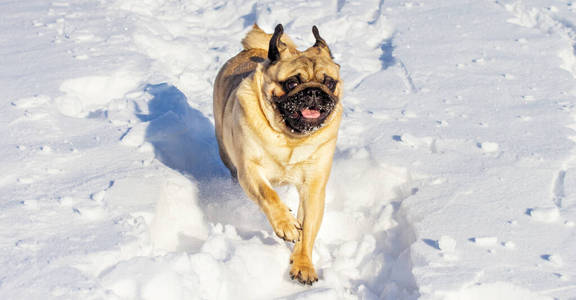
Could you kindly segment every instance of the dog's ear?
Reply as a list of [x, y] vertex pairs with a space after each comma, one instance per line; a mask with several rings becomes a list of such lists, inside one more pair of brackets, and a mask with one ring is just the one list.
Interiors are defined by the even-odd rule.
[[315, 24], [312, 28], [312, 32], [316, 40], [315, 45], [314, 43], [313, 47], [316, 47], [322, 50], [327, 52], [328, 55], [332, 58], [333, 58], [332, 54], [326, 42], [320, 35], [318, 29], [316, 25]]
[[273, 34], [271, 39], [270, 40], [268, 52], [268, 58], [269, 60], [272, 64], [281, 59], [281, 51], [282, 53], [285, 49], [286, 51], [287, 46], [284, 42], [280, 41], [283, 34], [283, 28], [282, 24], [278, 24], [275, 28], [274, 34]]

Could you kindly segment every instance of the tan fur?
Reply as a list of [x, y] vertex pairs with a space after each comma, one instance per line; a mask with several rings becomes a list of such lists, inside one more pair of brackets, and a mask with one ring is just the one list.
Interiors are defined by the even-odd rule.
[[[339, 77], [339, 66], [333, 62], [327, 49], [312, 47], [300, 53], [285, 34], [281, 40], [287, 45], [281, 52], [281, 60], [271, 65], [266, 58], [270, 36], [255, 25], [242, 42], [245, 49], [226, 63], [217, 76], [214, 88], [214, 106], [215, 128], [222, 160], [236, 177], [247, 195], [255, 201], [266, 215], [276, 234], [283, 239], [296, 242], [291, 258], [292, 264], [290, 274], [301, 282], [310, 284], [318, 278], [312, 262], [312, 251], [314, 242], [321, 223], [324, 209], [325, 188], [330, 172], [342, 110], [339, 100], [332, 113], [325, 121], [324, 126], [308, 134], [295, 134], [288, 129], [271, 101], [272, 95], [281, 96], [284, 92], [279, 82], [299, 73], [303, 81], [312, 86], [320, 86], [325, 74], [339, 81], [333, 94], [340, 99], [342, 84]], [[271, 186], [293, 183], [299, 191], [300, 201], [297, 219], [292, 215]]]
[[[269, 42], [272, 35], [265, 32], [256, 24], [254, 24], [252, 29], [245, 37], [241, 42], [245, 50], [252, 49], [260, 49], [267, 50], [269, 46]], [[291, 39], [288, 36], [284, 35], [281, 40], [291, 48], [296, 49], [295, 45]]]

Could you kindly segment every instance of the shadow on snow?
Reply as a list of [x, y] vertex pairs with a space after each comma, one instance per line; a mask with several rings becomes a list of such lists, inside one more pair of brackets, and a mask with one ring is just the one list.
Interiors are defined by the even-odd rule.
[[193, 176], [197, 181], [204, 181], [220, 177], [225, 177], [227, 172], [218, 155], [218, 148], [213, 126], [210, 120], [199, 111], [190, 107], [184, 94], [175, 87], [167, 84], [159, 84], [157, 85], [149, 85], [144, 89], [154, 97], [148, 102], [149, 114], [145, 115], [139, 115], [140, 120], [150, 122], [146, 134], [146, 140], [154, 146], [156, 157], [167, 166], [184, 174]]
[[[257, 206], [246, 197], [238, 184], [233, 183], [227, 169], [221, 161], [218, 152], [218, 146], [213, 125], [211, 121], [199, 111], [189, 106], [186, 96], [174, 86], [165, 83], [146, 86], [145, 91], [152, 95], [153, 99], [148, 102], [149, 113], [138, 115], [140, 121], [149, 122], [146, 134], [146, 140], [154, 146], [156, 158], [164, 164], [186, 176], [193, 177], [198, 189], [198, 202], [208, 222], [213, 223], [232, 224], [237, 230], [239, 235], [247, 239], [261, 234], [260, 229], [268, 229], [266, 220], [263, 214], [259, 214]], [[268, 239], [261, 237], [264, 243], [271, 243]]]

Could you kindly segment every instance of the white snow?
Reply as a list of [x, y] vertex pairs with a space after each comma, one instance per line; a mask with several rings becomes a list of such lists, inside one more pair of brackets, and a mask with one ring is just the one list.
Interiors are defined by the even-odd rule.
[[554, 206], [555, 207], [540, 207], [529, 209], [529, 214], [535, 221], [542, 222], [551, 223], [557, 221], [560, 215], [559, 210], [558, 208]]
[[496, 245], [498, 241], [498, 238], [496, 237], [491, 236], [487, 236], [485, 237], [477, 237], [471, 238], [471, 241], [475, 244], [479, 246], [486, 247], [492, 247]]
[[448, 236], [441, 236], [439, 240], [438, 241], [438, 248], [443, 251], [450, 252], [451, 252], [455, 251], [457, 243], [454, 239]]
[[[186, 0], [31, 0], [0, 2], [0, 219], [0, 299], [569, 299], [576, 298], [576, 133], [576, 2], [565, 0], [322, 1]], [[341, 67], [345, 110], [327, 193], [326, 212], [313, 254], [320, 281], [312, 287], [298, 285], [288, 277], [290, 245], [276, 238], [263, 214], [230, 179], [218, 156], [212, 117], [212, 83], [221, 64], [241, 50], [240, 41], [255, 21], [268, 32], [279, 22], [302, 49], [313, 44], [312, 25], [317, 25]], [[299, 197], [293, 188], [277, 188], [282, 199], [296, 212]]]

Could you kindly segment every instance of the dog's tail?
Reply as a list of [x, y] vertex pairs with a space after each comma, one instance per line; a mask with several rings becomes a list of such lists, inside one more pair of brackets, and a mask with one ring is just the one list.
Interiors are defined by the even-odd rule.
[[[272, 36], [272, 35], [265, 32], [256, 24], [254, 24], [252, 30], [248, 32], [244, 39], [242, 40], [242, 44], [245, 50], [252, 49], [263, 49], [267, 51], [269, 47], [269, 42]], [[296, 47], [292, 40], [285, 34], [282, 34], [281, 41], [283, 42], [290, 48], [296, 49]]]

